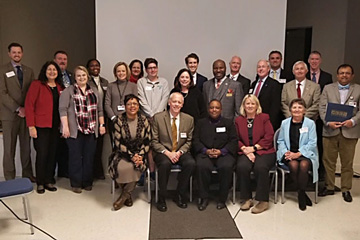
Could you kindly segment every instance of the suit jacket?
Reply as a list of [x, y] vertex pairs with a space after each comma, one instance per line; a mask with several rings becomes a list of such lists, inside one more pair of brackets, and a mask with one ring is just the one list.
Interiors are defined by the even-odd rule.
[[[172, 138], [171, 119], [169, 111], [164, 111], [154, 115], [153, 125], [151, 130], [152, 134], [152, 138], [151, 143], [152, 148], [156, 153], [160, 153], [165, 150], [172, 151]], [[176, 151], [183, 151], [184, 153], [189, 152], [193, 135], [194, 126], [194, 122], [193, 118], [189, 115], [185, 113], [180, 112], [178, 116], [180, 116], [180, 120], [178, 142]]]
[[[318, 116], [319, 112], [318, 110], [319, 106], [320, 94], [320, 85], [311, 81], [312, 80], [305, 79], [305, 85], [304, 90], [302, 96], [306, 104], [306, 111], [305, 116], [311, 119], [316, 120]], [[282, 92], [281, 103], [283, 113], [286, 119], [291, 116], [289, 109], [289, 105], [291, 101], [297, 97], [297, 90], [296, 81], [292, 81], [284, 84]]]
[[196, 85], [194, 86], [198, 87], [198, 88], [202, 93], [203, 89], [203, 84], [207, 81], [208, 81], [207, 77], [204, 76], [198, 73], [196, 75], [197, 79], [196, 77]]
[[219, 149], [225, 149], [230, 155], [236, 156], [237, 148], [237, 137], [234, 124], [232, 120], [221, 117], [221, 119], [217, 122], [213, 124], [209, 118], [203, 118], [199, 120], [194, 132], [193, 147], [194, 152], [197, 154], [201, 153], [203, 149], [213, 149], [211, 148]]
[[[252, 131], [253, 139], [253, 145], [257, 144], [264, 148], [255, 152], [260, 155], [274, 153], [275, 151], [273, 144], [274, 131], [270, 122], [269, 115], [264, 113], [259, 113], [261, 114], [256, 115], [254, 119]], [[247, 123], [247, 119], [243, 116], [236, 117], [235, 124], [236, 128], [238, 137], [238, 148], [241, 149], [242, 146], [250, 146]], [[244, 152], [240, 151], [238, 153], [240, 156]]]
[[[283, 115], [281, 109], [281, 91], [282, 87], [280, 83], [277, 81], [269, 77], [267, 77], [261, 89], [258, 97], [260, 104], [262, 108], [262, 112], [265, 113], [269, 114], [271, 123], [273, 127], [274, 131], [280, 127], [281, 122], [283, 119]], [[255, 91], [256, 84], [258, 83], [258, 79], [252, 83], [252, 84], [250, 88], [251, 93], [254, 93]]]
[[[251, 80], [243, 76], [239, 73], [238, 77], [234, 80], [237, 81], [241, 83], [244, 95], [247, 95], [245, 94], [249, 93], [250, 85]], [[230, 74], [228, 74], [227, 77], [230, 78]]]
[[233, 120], [235, 116], [240, 116], [239, 111], [244, 94], [240, 83], [232, 80], [228, 78], [225, 79], [218, 89], [215, 88], [215, 78], [214, 78], [204, 83], [203, 90], [204, 100], [205, 98], [205, 104], [209, 104], [211, 100], [215, 99], [219, 100], [222, 104], [222, 116], [229, 119]]
[[[312, 163], [313, 181], [315, 183], [318, 179], [318, 175], [319, 159], [317, 145], [317, 139], [316, 126], [314, 121], [306, 117], [304, 117], [302, 128], [307, 130], [300, 132], [299, 145], [299, 152], [305, 157], [310, 159]], [[282, 159], [285, 153], [290, 150], [290, 131], [291, 117], [282, 121], [282, 122], [277, 142], [277, 160], [280, 165], [283, 165]]]
[[[104, 97], [105, 97], [107, 88], [109, 83], [108, 80], [100, 76], [99, 81], [100, 79], [100, 85], [104, 93]], [[88, 82], [89, 85], [93, 87], [98, 88], [98, 87], [93, 77], [92, 76]]]
[[[20, 107], [24, 107], [25, 98], [31, 83], [34, 79], [34, 73], [32, 69], [22, 64], [21, 66], [23, 73], [23, 85], [21, 89], [17, 74], [18, 73], [14, 70], [13, 66], [10, 62], [0, 67], [0, 92], [1, 102], [0, 107], [1, 115], [1, 120], [6, 120], [13, 121], [17, 116], [16, 110]], [[7, 75], [7, 73], [10, 73], [13, 72], [13, 76]]]
[[[325, 85], [333, 83], [332, 76], [331, 74], [320, 69], [320, 72], [318, 84], [320, 84], [320, 86], [321, 92], [322, 92], [325, 86]], [[311, 80], [313, 78], [310, 75], [310, 71], [308, 71], [307, 75], [306, 73], [306, 78]]]
[[327, 103], [331, 102], [332, 103], [336, 103], [341, 104], [340, 98], [340, 94], [338, 88], [338, 82], [336, 82], [325, 86], [322, 94], [320, 98], [320, 104], [319, 108], [320, 116], [324, 123], [323, 130], [323, 136], [326, 137], [335, 136], [342, 133], [344, 137], [353, 139], [360, 138], [360, 113], [359, 109], [360, 99], [360, 85], [351, 83], [346, 99], [345, 104], [348, 105], [352, 102], [356, 102], [356, 107], [354, 107], [353, 116], [351, 119], [355, 122], [355, 126], [351, 128], [343, 127], [337, 129], [332, 129], [326, 125], [325, 119], [326, 109]]

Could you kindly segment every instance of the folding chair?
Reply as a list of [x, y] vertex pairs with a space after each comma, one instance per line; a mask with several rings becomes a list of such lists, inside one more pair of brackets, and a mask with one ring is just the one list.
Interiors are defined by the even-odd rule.
[[31, 182], [28, 178], [18, 178], [20, 179], [16, 179], [0, 182], [0, 199], [2, 200], [15, 197], [22, 197], [23, 201], [24, 212], [25, 216], [25, 220], [29, 220], [30, 226], [30, 230], [31, 234], [34, 234], [34, 230], [32, 224], [32, 219], [31, 215], [29, 202], [27, 196], [28, 194], [32, 193], [33, 189], [33, 186]]

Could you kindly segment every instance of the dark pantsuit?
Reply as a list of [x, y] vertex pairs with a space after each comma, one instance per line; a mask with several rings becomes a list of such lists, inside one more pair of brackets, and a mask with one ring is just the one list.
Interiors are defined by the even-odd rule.
[[236, 168], [238, 179], [240, 179], [240, 192], [241, 190], [240, 198], [246, 200], [252, 198], [251, 185], [251, 180], [250, 176], [252, 171], [254, 171], [255, 177], [257, 183], [255, 200], [260, 201], [269, 201], [269, 170], [275, 165], [276, 153], [274, 153], [259, 155], [255, 153], [255, 163], [251, 162], [244, 154], [238, 156], [237, 164], [237, 168]]
[[77, 138], [69, 138], [66, 140], [68, 145], [69, 151], [69, 175], [71, 186], [78, 188], [92, 186], [93, 178], [93, 164], [96, 147], [96, 139], [94, 134], [87, 135], [80, 132], [78, 132]]
[[[187, 199], [186, 194], [188, 190], [190, 176], [192, 175], [195, 168], [195, 161], [190, 153], [185, 153], [178, 159], [180, 160], [176, 163], [181, 166], [181, 171], [178, 176], [178, 183], [177, 192], [182, 198]], [[154, 160], [158, 169], [159, 183], [159, 197], [164, 198], [166, 197], [167, 189], [167, 185], [170, 173], [171, 167], [173, 164], [168, 157], [164, 154], [160, 153], [156, 155]]]
[[317, 141], [318, 152], [319, 156], [319, 167], [318, 172], [320, 179], [324, 177], [325, 173], [325, 170], [322, 158], [323, 154], [323, 137], [322, 139], [323, 124], [322, 120], [320, 118], [318, 119], [317, 119], [315, 123], [316, 123]]
[[50, 183], [54, 183], [54, 175], [56, 164], [55, 158], [58, 141], [60, 138], [60, 134], [58, 128], [40, 128], [36, 127], [38, 137], [33, 139], [34, 143], [34, 147], [36, 151], [36, 180], [38, 185], [42, 185]]
[[198, 183], [199, 191], [199, 198], [209, 198], [209, 187], [211, 179], [212, 170], [217, 170], [219, 175], [220, 182], [219, 197], [219, 201], [224, 203], [227, 199], [229, 189], [231, 185], [232, 179], [232, 175], [234, 168], [235, 162], [235, 158], [231, 155], [220, 156], [219, 158], [215, 159], [211, 159], [207, 156], [203, 154], [198, 154], [196, 158], [196, 178]]
[[57, 170], [57, 176], [60, 177], [68, 177], [69, 173], [68, 174], [69, 152], [68, 146], [65, 139], [64, 138], [60, 138], [58, 142], [56, 157], [55, 156], [58, 169]]
[[94, 157], [94, 171], [93, 173], [95, 178], [100, 178], [104, 177], [104, 172], [102, 162], [102, 155], [103, 149], [104, 135], [99, 135], [97, 139], [95, 156]]
[[14, 179], [16, 174], [15, 165], [15, 154], [16, 148], [17, 136], [19, 136], [20, 146], [20, 156], [22, 168], [22, 177], [29, 177], [33, 176], [30, 153], [30, 138], [28, 128], [26, 127], [26, 123], [25, 118], [16, 117], [14, 121], [2, 120], [3, 134], [3, 154], [3, 162], [4, 176], [6, 180]]

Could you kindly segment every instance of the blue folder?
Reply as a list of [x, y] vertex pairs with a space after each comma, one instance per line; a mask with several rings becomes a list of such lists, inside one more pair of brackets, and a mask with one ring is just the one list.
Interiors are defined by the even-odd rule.
[[349, 105], [333, 103], [328, 103], [327, 106], [325, 118], [326, 123], [327, 122], [342, 122], [349, 119], [353, 116], [354, 107]]

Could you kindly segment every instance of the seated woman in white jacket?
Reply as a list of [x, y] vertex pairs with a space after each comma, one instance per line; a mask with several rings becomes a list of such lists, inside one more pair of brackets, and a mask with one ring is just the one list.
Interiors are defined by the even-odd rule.
[[308, 171], [312, 169], [313, 173], [313, 182], [318, 181], [318, 169], [319, 165], [317, 145], [317, 139], [315, 122], [312, 120], [304, 116], [306, 111], [305, 103], [303, 99], [299, 98], [291, 101], [290, 105], [291, 117], [288, 118], [282, 121], [279, 136], [277, 142], [278, 146], [277, 155], [277, 160], [280, 166], [286, 167], [287, 166], [290, 171], [290, 175], [298, 190], [298, 201], [300, 210], [306, 210], [306, 206], [312, 206], [312, 202], [305, 192], [308, 181]]

